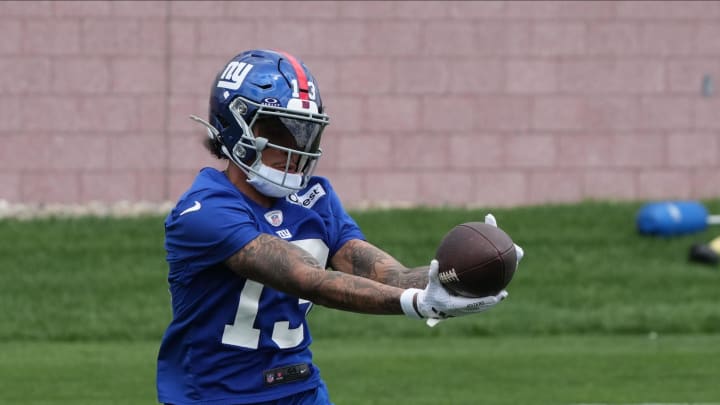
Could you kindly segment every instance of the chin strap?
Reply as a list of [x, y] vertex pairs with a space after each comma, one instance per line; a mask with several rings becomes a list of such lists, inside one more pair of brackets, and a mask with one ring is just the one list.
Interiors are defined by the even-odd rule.
[[200, 123], [205, 126], [208, 132], [208, 136], [213, 140], [216, 140], [219, 135], [219, 131], [207, 121], [197, 116], [193, 115], [189, 115], [190, 119]]
[[223, 143], [219, 141], [220, 133], [215, 127], [205, 120], [197, 116], [193, 115], [189, 115], [190, 119], [199, 123], [205, 126], [207, 131], [207, 134], [210, 139], [214, 141], [218, 141], [221, 146], [221, 151], [227, 156], [229, 160], [233, 162], [237, 165], [237, 164], [230, 153], [226, 147]]

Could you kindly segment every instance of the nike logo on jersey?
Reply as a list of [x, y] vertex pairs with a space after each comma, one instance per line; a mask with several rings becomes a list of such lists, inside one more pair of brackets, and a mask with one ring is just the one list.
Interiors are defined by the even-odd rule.
[[179, 216], [181, 216], [188, 213], [198, 211], [201, 209], [201, 204], [198, 200], [194, 201], [194, 205], [186, 209], [179, 214]]

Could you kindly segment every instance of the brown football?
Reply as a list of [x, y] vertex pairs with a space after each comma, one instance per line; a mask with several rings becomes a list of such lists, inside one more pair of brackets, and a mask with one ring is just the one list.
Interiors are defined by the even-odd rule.
[[439, 279], [446, 289], [458, 295], [470, 297], [482, 297], [497, 294], [509, 284], [514, 274], [517, 264], [516, 253], [513, 242], [509, 235], [500, 228], [480, 222], [469, 222], [455, 226], [442, 240], [437, 250], [435, 258], [439, 263]]

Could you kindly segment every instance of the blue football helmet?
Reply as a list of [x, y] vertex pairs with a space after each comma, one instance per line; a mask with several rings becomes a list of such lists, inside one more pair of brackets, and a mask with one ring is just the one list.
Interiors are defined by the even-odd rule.
[[[313, 173], [321, 154], [320, 143], [322, 133], [330, 118], [325, 114], [316, 81], [306, 66], [292, 55], [281, 51], [265, 50], [252, 50], [241, 53], [230, 60], [217, 75], [211, 87], [208, 122], [193, 116], [190, 117], [206, 125], [209, 138], [218, 145], [223, 154], [246, 173], [249, 182], [263, 194], [273, 197], [283, 197], [305, 187]], [[253, 129], [254, 123], [267, 118], [279, 120], [294, 138], [293, 148], [271, 143], [267, 138], [255, 136]], [[264, 166], [261, 160], [265, 148], [275, 148], [288, 153], [284, 172]]]

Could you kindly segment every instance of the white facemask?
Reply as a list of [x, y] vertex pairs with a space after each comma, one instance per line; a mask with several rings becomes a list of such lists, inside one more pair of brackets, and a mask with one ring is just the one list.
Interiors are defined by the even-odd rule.
[[299, 189], [303, 179], [302, 175], [293, 173], [287, 173], [270, 167], [260, 163], [254, 169], [258, 173], [248, 172], [248, 178], [247, 182], [253, 186], [258, 191], [262, 194], [270, 197], [281, 198], [288, 196]]

